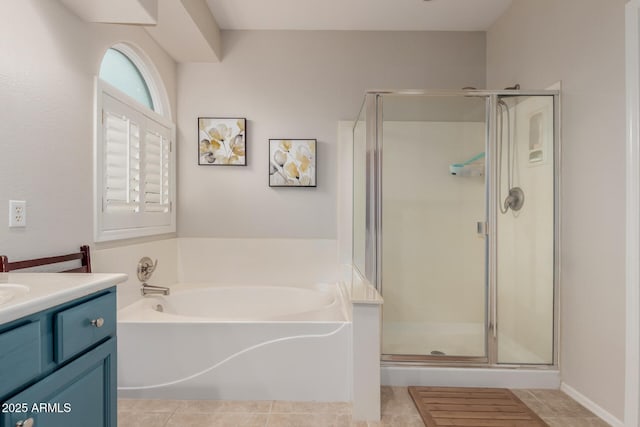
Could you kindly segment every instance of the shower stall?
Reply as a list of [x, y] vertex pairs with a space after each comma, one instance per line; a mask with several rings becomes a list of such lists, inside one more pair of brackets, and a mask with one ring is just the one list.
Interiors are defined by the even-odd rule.
[[384, 299], [382, 314], [382, 359], [385, 364], [445, 364], [455, 366], [510, 366], [556, 367], [557, 363], [558, 228], [559, 112], [559, 91], [504, 90], [500, 91], [465, 90], [448, 92], [410, 91], [368, 91], [353, 129], [353, 264], [355, 269], [381, 292]]

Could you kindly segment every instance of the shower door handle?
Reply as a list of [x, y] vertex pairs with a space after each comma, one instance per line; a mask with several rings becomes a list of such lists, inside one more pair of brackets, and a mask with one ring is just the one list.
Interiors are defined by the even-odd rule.
[[479, 221], [476, 223], [477, 229], [477, 234], [483, 236], [487, 236], [488, 234], [488, 226], [487, 222], [483, 221]]

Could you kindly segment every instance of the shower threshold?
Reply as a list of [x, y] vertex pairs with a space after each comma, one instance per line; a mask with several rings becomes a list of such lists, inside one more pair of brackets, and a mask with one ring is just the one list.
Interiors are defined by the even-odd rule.
[[487, 387], [526, 388], [559, 389], [560, 385], [560, 373], [557, 366], [521, 365], [487, 365], [468, 363], [462, 364], [443, 361], [437, 364], [431, 364], [412, 362], [398, 362], [382, 361], [381, 366], [381, 385], [392, 386], [408, 386], [412, 385], [423, 386]]
[[447, 355], [437, 355], [427, 354], [423, 355], [401, 354], [383, 354], [381, 357], [381, 362], [382, 366], [389, 365], [408, 366], [412, 365], [423, 366], [482, 366], [486, 367], [488, 364], [488, 357], [482, 357], [459, 356]]

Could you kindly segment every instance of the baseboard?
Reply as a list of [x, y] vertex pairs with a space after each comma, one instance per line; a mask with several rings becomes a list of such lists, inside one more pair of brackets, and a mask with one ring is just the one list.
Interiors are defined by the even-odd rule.
[[560, 389], [575, 400], [613, 427], [625, 427], [624, 422], [620, 420], [607, 411], [585, 396], [572, 387], [563, 382], [560, 384]]

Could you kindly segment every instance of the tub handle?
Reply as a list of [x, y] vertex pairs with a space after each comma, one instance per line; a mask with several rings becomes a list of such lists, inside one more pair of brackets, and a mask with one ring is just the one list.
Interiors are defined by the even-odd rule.
[[144, 282], [148, 281], [155, 270], [158, 264], [158, 260], [152, 261], [151, 258], [145, 256], [145, 257], [141, 258], [138, 264], [137, 269], [137, 276], [140, 281]]

